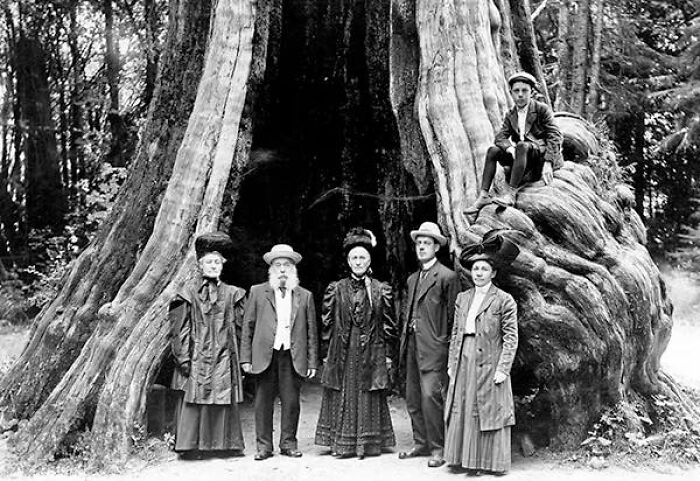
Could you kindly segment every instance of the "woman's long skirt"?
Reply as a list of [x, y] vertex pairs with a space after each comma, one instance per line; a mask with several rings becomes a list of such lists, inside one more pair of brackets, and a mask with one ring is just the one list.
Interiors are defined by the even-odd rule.
[[238, 407], [236, 403], [228, 405], [209, 405], [186, 403], [181, 395], [176, 407], [177, 419], [177, 426], [175, 451], [179, 452], [196, 450], [200, 451], [243, 450], [244, 444]]
[[368, 391], [359, 389], [362, 364], [359, 340], [359, 328], [352, 326], [341, 390], [324, 389], [320, 414], [315, 437], [315, 444], [330, 447], [332, 451], [340, 455], [379, 455], [382, 448], [395, 446], [395, 438], [385, 392], [384, 390]]
[[445, 449], [445, 459], [449, 465], [460, 466], [469, 469], [497, 472], [505, 472], [510, 468], [511, 460], [511, 430], [509, 426], [496, 430], [480, 431], [476, 393], [476, 345], [474, 336], [465, 336], [459, 363], [456, 370], [455, 393], [452, 410], [446, 430]]

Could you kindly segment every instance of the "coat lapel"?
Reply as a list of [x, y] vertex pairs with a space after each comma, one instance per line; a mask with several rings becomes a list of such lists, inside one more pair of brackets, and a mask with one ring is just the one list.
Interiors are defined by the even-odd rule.
[[[534, 101], [531, 100], [528, 108], [528, 112], [526, 117], [525, 130], [523, 134], [523, 139], [529, 133], [537, 117]], [[517, 113], [516, 116], [517, 119]]]
[[292, 297], [292, 301], [290, 317], [290, 331], [293, 326], [300, 303], [300, 294], [298, 288], [294, 288], [291, 293]]
[[[436, 262], [430, 269], [423, 280], [420, 284], [418, 290], [416, 301], [419, 302], [431, 287], [436, 283], [437, 279], [437, 270], [438, 262]], [[421, 278], [418, 274], [417, 279]], [[417, 281], [420, 282], [420, 280]]]
[[[416, 294], [416, 284], [419, 279], [418, 273], [413, 273], [409, 278], [407, 284], [408, 291], [407, 306], [408, 312], [412, 309], [414, 301], [414, 294]], [[410, 311], [409, 314], [410, 316]]]
[[478, 318], [491, 304], [495, 298], [496, 291], [496, 287], [492, 284], [489, 289], [486, 295], [483, 299], [481, 305], [478, 310], [476, 317]]
[[510, 123], [511, 123], [512, 131], [515, 132], [516, 136], [519, 136], [519, 129], [518, 120], [517, 107], [513, 106], [508, 115], [509, 115]]
[[275, 312], [276, 312], [276, 307], [274, 290], [270, 284], [268, 284], [265, 291], [266, 297]]

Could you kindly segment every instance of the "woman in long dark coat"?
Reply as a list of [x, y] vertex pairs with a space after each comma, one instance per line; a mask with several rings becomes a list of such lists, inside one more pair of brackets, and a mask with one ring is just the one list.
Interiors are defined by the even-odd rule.
[[397, 337], [390, 286], [370, 277], [371, 251], [376, 243], [371, 232], [357, 228], [350, 231], [342, 244], [352, 275], [329, 285], [324, 296], [322, 318], [324, 329], [324, 338], [330, 341], [322, 376], [324, 391], [315, 440], [316, 444], [330, 447], [332, 454], [340, 458], [373, 456], [381, 453], [382, 449], [396, 445], [386, 396], [389, 385], [389, 367], [394, 354]]
[[171, 387], [176, 390], [184, 391], [180, 397], [177, 408], [177, 426], [175, 450], [185, 457], [197, 456], [203, 451], [215, 451], [232, 455], [242, 455], [244, 445], [237, 403], [243, 401], [239, 362], [237, 332], [241, 327], [245, 290], [219, 281], [225, 257], [231, 250], [232, 242], [226, 234], [217, 232], [200, 236], [194, 241], [201, 276], [191, 285], [180, 291], [170, 305], [169, 318], [171, 325], [171, 348], [176, 364]]
[[517, 308], [514, 297], [492, 284], [497, 268], [507, 266], [518, 254], [518, 247], [492, 230], [484, 236], [482, 243], [464, 250], [460, 259], [464, 267], [470, 272], [474, 287], [458, 295], [455, 308], [455, 316], [448, 360], [449, 385], [445, 409], [446, 420], [445, 457], [448, 465], [465, 467], [470, 471], [503, 474], [511, 467], [511, 426], [515, 424], [514, 407], [510, 378], [510, 370], [518, 345]]

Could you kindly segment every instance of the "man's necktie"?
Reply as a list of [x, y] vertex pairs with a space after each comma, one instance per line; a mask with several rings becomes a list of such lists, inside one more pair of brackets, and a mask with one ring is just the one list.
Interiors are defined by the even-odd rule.
[[279, 288], [281, 293], [281, 297], [284, 298], [285, 298], [287, 288], [284, 286], [280, 286]]

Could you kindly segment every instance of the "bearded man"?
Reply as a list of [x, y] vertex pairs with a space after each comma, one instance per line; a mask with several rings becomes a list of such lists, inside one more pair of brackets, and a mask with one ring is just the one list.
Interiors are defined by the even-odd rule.
[[302, 381], [315, 375], [318, 363], [316, 314], [312, 295], [309, 291], [299, 286], [296, 266], [303, 257], [287, 244], [277, 244], [262, 257], [269, 266], [269, 282], [253, 286], [244, 311], [241, 345], [241, 368], [245, 373], [254, 375], [256, 380], [255, 413], [257, 452], [253, 459], [261, 461], [272, 456], [273, 407], [275, 398], [279, 395], [281, 404], [280, 454], [296, 458], [301, 457], [296, 436], [300, 412], [300, 390]]

